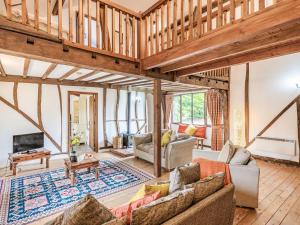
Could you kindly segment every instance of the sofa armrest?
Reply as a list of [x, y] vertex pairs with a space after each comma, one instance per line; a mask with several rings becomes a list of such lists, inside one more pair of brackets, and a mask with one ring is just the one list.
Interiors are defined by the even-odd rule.
[[172, 169], [178, 166], [183, 165], [192, 161], [192, 154], [195, 142], [195, 138], [191, 137], [191, 138], [186, 139], [169, 143], [166, 150], [165, 154], [166, 162], [166, 168], [168, 169]]
[[201, 157], [202, 158], [210, 160], [217, 161], [218, 157], [220, 153], [219, 151], [205, 150], [195, 150], [194, 153], [193, 158]]
[[141, 134], [133, 136], [133, 146], [135, 147], [141, 144], [148, 143], [152, 142], [152, 133], [144, 133], [146, 134]]

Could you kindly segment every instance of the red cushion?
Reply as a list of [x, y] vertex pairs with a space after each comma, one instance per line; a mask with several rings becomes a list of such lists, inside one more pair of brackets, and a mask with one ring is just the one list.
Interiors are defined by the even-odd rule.
[[153, 201], [158, 200], [156, 199], [160, 198], [160, 191], [147, 195], [143, 198], [139, 199], [135, 201], [118, 207], [111, 209], [111, 211], [117, 218], [121, 218], [125, 216], [127, 216], [128, 220], [127, 223], [130, 224], [131, 220], [131, 213], [133, 210], [138, 208], [144, 205], [146, 205]]
[[178, 133], [184, 133], [185, 131], [188, 127], [188, 125], [184, 124], [179, 124], [178, 131]]
[[194, 134], [195, 137], [204, 138], [206, 138], [206, 127], [204, 126], [196, 126], [196, 130]]

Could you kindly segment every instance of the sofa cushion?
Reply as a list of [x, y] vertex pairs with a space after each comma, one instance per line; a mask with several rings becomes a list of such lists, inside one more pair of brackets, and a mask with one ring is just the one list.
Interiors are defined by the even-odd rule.
[[193, 183], [200, 180], [200, 167], [198, 163], [191, 163], [181, 167], [176, 167], [170, 174], [170, 179], [169, 177], [170, 182], [169, 191], [171, 193], [179, 189], [183, 188], [184, 185], [188, 184]]
[[224, 186], [224, 173], [222, 172], [216, 174], [205, 178], [198, 181], [198, 182], [190, 184], [184, 186], [185, 189], [194, 188], [194, 196], [193, 203], [196, 203], [202, 200], [208, 196], [214, 193], [220, 189]]
[[196, 126], [196, 130], [194, 134], [195, 137], [204, 138], [206, 138], [206, 127], [204, 126]]
[[153, 152], [153, 143], [151, 142], [152, 143], [147, 143], [141, 144], [137, 146], [137, 149], [144, 152], [149, 153]]
[[169, 130], [163, 134], [161, 140], [161, 146], [163, 147], [167, 146], [170, 142], [171, 140], [172, 130]]
[[98, 202], [92, 195], [88, 194], [88, 195], [75, 204], [64, 212], [64, 213], [60, 215], [55, 219], [50, 222], [47, 223], [47, 225], [100, 225], [107, 222], [112, 220], [116, 217], [103, 205]]
[[228, 164], [233, 156], [235, 152], [235, 148], [231, 141], [229, 139], [225, 144], [220, 152], [220, 153], [218, 157], [218, 161], [223, 162]]
[[161, 198], [137, 209], [132, 211], [132, 218], [131, 225], [154, 225], [161, 224], [173, 217], [181, 213], [187, 209], [192, 203], [194, 194], [194, 189], [190, 189], [182, 190]]
[[247, 165], [251, 157], [251, 153], [247, 150], [243, 148], [238, 148], [235, 153], [231, 160], [230, 159], [230, 164], [233, 165]]
[[188, 125], [184, 124], [179, 124], [178, 129], [178, 133], [184, 133], [185, 131], [188, 127]]

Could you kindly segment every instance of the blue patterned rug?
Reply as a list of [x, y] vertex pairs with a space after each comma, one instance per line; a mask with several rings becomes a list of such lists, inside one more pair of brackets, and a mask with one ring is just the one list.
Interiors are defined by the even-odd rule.
[[27, 224], [31, 222], [61, 211], [69, 207], [87, 194], [90, 193], [97, 198], [103, 197], [143, 183], [153, 178], [152, 176], [119, 160], [111, 159], [100, 161], [100, 173], [99, 180], [95, 180], [95, 175], [93, 170], [89, 174], [87, 170], [80, 170], [76, 176], [76, 184], [71, 187], [70, 179], [66, 178], [64, 168], [61, 168], [27, 176], [21, 176], [9, 178], [0, 181], [0, 225], [18, 225]]

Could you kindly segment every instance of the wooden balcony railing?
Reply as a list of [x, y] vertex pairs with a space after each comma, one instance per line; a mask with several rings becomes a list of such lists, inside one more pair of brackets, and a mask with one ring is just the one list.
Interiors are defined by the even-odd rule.
[[154, 5], [142, 14], [142, 21], [144, 34], [143, 47], [143, 57], [151, 56], [185, 42], [192, 40], [201, 38], [203, 36], [223, 27], [243, 19], [276, 3], [279, 0], [197, 0], [161, 0]]
[[123, 58], [132, 61], [139, 61], [140, 19], [140, 14], [107, 0], [54, 0], [19, 0], [17, 4], [12, 0], [1, 0], [5, 6], [3, 14], [7, 19], [15, 21], [34, 28], [39, 31], [43, 31], [51, 35], [54, 35], [63, 40], [64, 44], [104, 54], [110, 55], [117, 58]]

